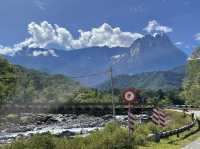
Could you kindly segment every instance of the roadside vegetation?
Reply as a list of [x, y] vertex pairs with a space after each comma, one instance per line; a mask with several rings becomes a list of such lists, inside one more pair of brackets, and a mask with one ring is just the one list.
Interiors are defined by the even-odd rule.
[[200, 100], [199, 102], [200, 94], [200, 58], [199, 60], [200, 54], [200, 47], [199, 47], [195, 49], [191, 57], [188, 61], [186, 71], [186, 77], [183, 83], [183, 92], [182, 90], [181, 95], [185, 100], [187, 104], [196, 105], [200, 105]]
[[175, 135], [165, 139], [160, 139], [162, 140], [158, 143], [152, 142], [148, 142], [148, 143], [144, 145], [140, 145], [139, 148], [140, 149], [180, 149], [184, 147], [194, 141], [200, 137], [200, 131], [198, 130], [198, 126], [193, 127], [190, 131], [183, 132], [185, 133], [180, 134], [180, 136], [178, 137]]

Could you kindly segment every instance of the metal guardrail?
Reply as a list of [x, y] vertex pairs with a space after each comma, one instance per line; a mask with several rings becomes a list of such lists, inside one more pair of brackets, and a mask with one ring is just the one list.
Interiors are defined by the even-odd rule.
[[199, 110], [200, 108], [200, 106], [196, 105], [173, 105], [169, 106], [164, 106], [164, 108], [172, 109], [176, 109], [179, 110], [177, 109], [183, 110], [181, 109], [195, 110]]
[[177, 129], [172, 130], [168, 131], [161, 132], [159, 133], [160, 137], [160, 138], [164, 138], [174, 135], [178, 135], [176, 134], [181, 133], [187, 130], [190, 130], [196, 123], [196, 121], [195, 121], [190, 124]]
[[199, 127], [200, 129], [200, 121], [198, 120], [194, 117], [194, 118], [192, 122], [192, 123], [189, 124], [176, 129], [171, 130], [167, 131], [159, 132], [155, 134], [154, 134], [150, 137], [154, 137], [153, 138], [156, 142], [160, 142], [160, 139], [165, 138], [167, 138], [171, 136], [176, 135], [179, 137], [179, 134], [191, 129], [193, 127], [194, 127], [197, 122], [198, 122]]

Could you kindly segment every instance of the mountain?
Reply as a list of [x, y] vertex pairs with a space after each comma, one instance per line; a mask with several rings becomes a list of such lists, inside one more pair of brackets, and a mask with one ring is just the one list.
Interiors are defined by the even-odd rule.
[[179, 49], [172, 43], [167, 35], [163, 33], [159, 33], [161, 34], [147, 35], [142, 38], [137, 39], [132, 45], [130, 48], [130, 53], [123, 57], [124, 58], [120, 61], [124, 61], [118, 65], [118, 69], [122, 69], [120, 70], [127, 73], [124, 74], [130, 73], [134, 74], [136, 73], [147, 72], [165, 70], [173, 69], [174, 68], [182, 65], [186, 63], [187, 55]]
[[[146, 35], [142, 38], [138, 39], [134, 42], [130, 48], [119, 48], [97, 47], [74, 50], [69, 51], [63, 50], [50, 49], [32, 48], [25, 48], [17, 53], [13, 56], [7, 56], [6, 58], [10, 61], [15, 64], [19, 64], [28, 68], [32, 68], [40, 70], [46, 72], [54, 74], [63, 74], [69, 76], [86, 76], [92, 73], [100, 73], [98, 76], [88, 77], [74, 77], [84, 85], [94, 86], [108, 79], [108, 75], [105, 71], [112, 65], [114, 71], [114, 75], [127, 74], [133, 74], [145, 72], [165, 70], [171, 69], [178, 66], [185, 64], [187, 56], [172, 43], [169, 38], [166, 34], [161, 33], [154, 35]], [[104, 75], [100, 72], [105, 72]]]
[[[66, 51], [62, 50], [53, 50], [57, 56], [54, 56], [50, 54], [48, 55], [42, 55], [34, 56], [33, 53], [36, 52], [44, 53], [48, 51], [48, 49], [34, 48], [23, 49], [23, 50], [19, 52], [14, 56], [9, 57], [5, 57], [12, 63], [21, 65], [27, 68], [37, 69], [38, 70], [53, 74], [63, 74], [67, 76], [82, 76], [87, 75], [92, 73], [96, 73], [104, 71], [106, 71], [112, 63], [112, 56], [114, 55], [118, 55], [125, 52], [126, 54], [128, 51], [128, 49], [122, 48], [116, 48], [100, 47], [102, 48], [96, 47], [92, 47], [94, 48], [87, 48], [79, 50]], [[107, 79], [108, 77], [107, 73], [104, 74], [96, 77], [84, 78], [80, 78], [82, 79], [76, 78], [76, 79], [84, 84], [88, 85], [95, 85], [103, 80]]]
[[[140, 89], [151, 90], [160, 90], [158, 89], [167, 90], [171, 90], [180, 88], [185, 75], [185, 66], [182, 66], [166, 71], [160, 71], [148, 72], [139, 74], [131, 75], [121, 75], [114, 77], [113, 81], [114, 83], [114, 88], [121, 89], [132, 87]], [[108, 90], [110, 87], [110, 81], [105, 81], [107, 82], [103, 83], [96, 88], [98, 88], [102, 90]]]

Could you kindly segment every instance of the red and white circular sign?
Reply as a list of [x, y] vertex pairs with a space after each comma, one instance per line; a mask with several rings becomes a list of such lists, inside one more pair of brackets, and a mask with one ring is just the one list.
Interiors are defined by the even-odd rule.
[[127, 102], [134, 102], [136, 99], [136, 90], [134, 89], [126, 89], [125, 91], [124, 89], [123, 95], [123, 99]]
[[134, 100], [135, 96], [135, 94], [131, 91], [127, 91], [127, 93], [126, 91], [124, 95], [125, 99], [126, 100], [130, 102]]

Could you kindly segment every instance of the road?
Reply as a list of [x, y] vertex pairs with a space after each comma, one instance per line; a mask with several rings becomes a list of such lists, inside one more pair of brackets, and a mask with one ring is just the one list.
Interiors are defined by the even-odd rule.
[[[200, 149], [200, 138], [191, 143], [182, 148], [183, 149]], [[188, 111], [190, 112], [186, 112], [189, 114], [194, 113], [196, 117], [199, 117], [200, 119], [200, 111], [192, 110]], [[182, 110], [171, 109], [174, 111], [182, 112]]]
[[186, 146], [183, 148], [181, 149], [200, 149], [200, 138], [190, 144]]
[[[200, 138], [198, 139], [197, 140], [182, 148], [183, 149], [200, 149]], [[190, 113], [193, 113], [197, 116], [195, 117], [200, 117], [200, 111], [190, 111]]]

